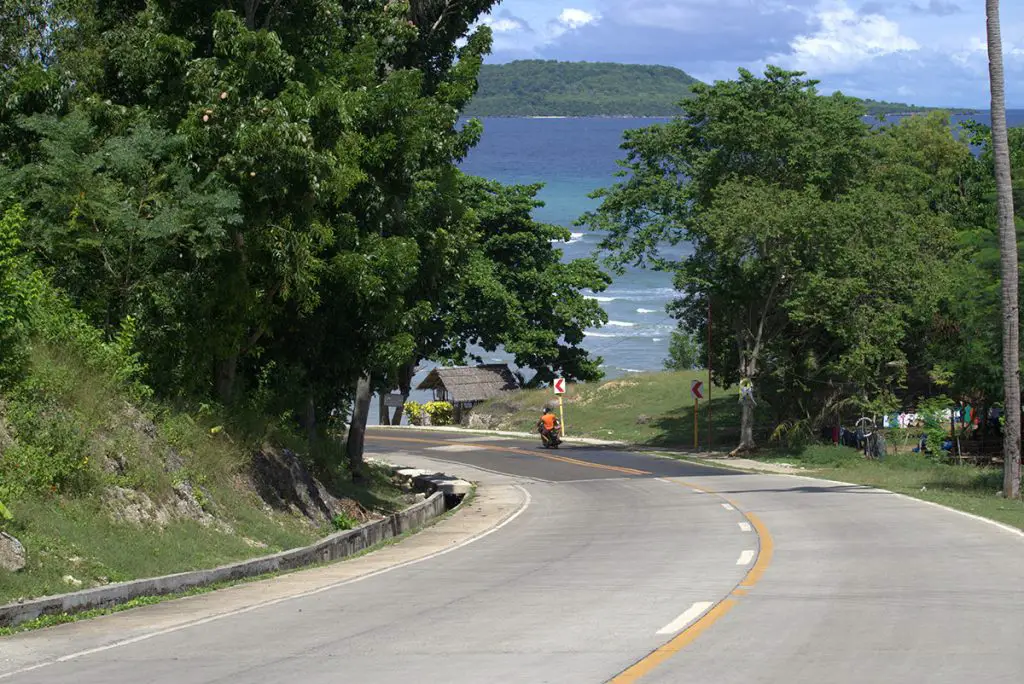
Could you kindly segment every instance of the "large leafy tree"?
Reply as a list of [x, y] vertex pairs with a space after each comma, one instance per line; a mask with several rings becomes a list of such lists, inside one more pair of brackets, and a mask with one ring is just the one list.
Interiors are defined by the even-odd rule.
[[[951, 253], [954, 232], [938, 190], [931, 197], [918, 193], [929, 174], [951, 178], [946, 167], [958, 165], [966, 152], [938, 119], [873, 135], [862, 119], [862, 105], [841, 95], [822, 97], [802, 75], [769, 67], [763, 79], [741, 70], [739, 80], [695, 87], [695, 99], [681, 103], [683, 115], [671, 123], [626, 134], [626, 180], [598, 194], [603, 206], [585, 220], [609, 234], [603, 246], [614, 261], [674, 269], [677, 288], [686, 295], [673, 306], [684, 327], [706, 338], [708, 301], [713, 302], [715, 343], [711, 351], [720, 382], [753, 385], [756, 396], [768, 399], [779, 420], [798, 419], [806, 429], [821, 422], [842, 398], [871, 396], [903, 381], [907, 375], [909, 330], [927, 325], [935, 302], [944, 292], [940, 264]], [[740, 450], [754, 447], [754, 401], [744, 394]], [[661, 257], [661, 245], [686, 240], [693, 244], [694, 254], [678, 264]], [[917, 144], [932, 143], [918, 158], [911, 154]]]

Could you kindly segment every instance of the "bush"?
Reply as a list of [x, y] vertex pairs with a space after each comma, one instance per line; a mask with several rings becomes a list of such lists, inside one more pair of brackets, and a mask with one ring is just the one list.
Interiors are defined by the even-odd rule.
[[452, 404], [448, 402], [435, 401], [427, 403], [423, 407], [423, 411], [429, 415], [431, 425], [442, 426], [452, 425], [454, 421], [454, 408]]
[[359, 525], [359, 523], [355, 518], [343, 512], [335, 515], [332, 519], [332, 527], [337, 531], [341, 531], [353, 529]]
[[24, 214], [18, 205], [0, 216], [0, 385], [21, 375], [26, 357], [27, 327], [35, 277], [28, 277], [28, 270], [19, 252], [21, 247], [19, 232], [25, 220]]
[[704, 353], [703, 346], [694, 334], [680, 330], [672, 331], [669, 349], [669, 357], [664, 361], [664, 365], [667, 370], [684, 371], [692, 370], [700, 367], [704, 359]]
[[414, 401], [407, 401], [404, 406], [405, 413], [408, 417], [410, 424], [415, 425], [423, 425], [426, 414], [422, 405]]
[[407, 401], [404, 406], [406, 414], [409, 419], [410, 424], [419, 426], [427, 424], [439, 426], [453, 425], [454, 420], [454, 407], [451, 403], [442, 401], [434, 401], [424, 404], [420, 404], [414, 401]]
[[6, 528], [7, 524], [13, 520], [13, 515], [7, 507], [0, 500], [0, 531], [2, 531]]

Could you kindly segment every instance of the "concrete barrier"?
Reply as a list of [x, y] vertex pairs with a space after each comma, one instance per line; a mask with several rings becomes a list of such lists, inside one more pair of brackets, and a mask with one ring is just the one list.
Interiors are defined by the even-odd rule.
[[140, 597], [173, 594], [200, 587], [282, 571], [291, 570], [319, 563], [342, 559], [387, 540], [418, 529], [462, 500], [435, 486], [428, 498], [402, 511], [351, 530], [335, 533], [309, 546], [251, 560], [239, 562], [208, 570], [202, 570], [108, 585], [62, 595], [29, 600], [0, 606], [0, 626], [10, 627], [47, 615], [67, 614], [112, 607]]

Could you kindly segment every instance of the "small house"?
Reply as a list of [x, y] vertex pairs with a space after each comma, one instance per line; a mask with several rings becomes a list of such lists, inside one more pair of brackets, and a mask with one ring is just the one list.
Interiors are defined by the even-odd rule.
[[504, 392], [520, 389], [518, 380], [507, 364], [488, 364], [468, 367], [440, 367], [433, 369], [418, 386], [417, 390], [432, 390], [435, 400], [450, 402], [455, 410], [455, 420], [460, 423], [463, 413], [477, 404], [497, 396]]

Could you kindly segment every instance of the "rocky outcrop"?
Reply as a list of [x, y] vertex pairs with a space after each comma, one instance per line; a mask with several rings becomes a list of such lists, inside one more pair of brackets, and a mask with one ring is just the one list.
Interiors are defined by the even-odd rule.
[[4, 532], [0, 532], [0, 570], [11, 572], [16, 572], [22, 570], [26, 564], [26, 553], [24, 547], [19, 540]]
[[276, 449], [265, 444], [254, 456], [252, 467], [253, 484], [261, 498], [274, 509], [301, 514], [316, 526], [329, 525], [337, 515], [344, 514], [362, 523], [374, 517], [358, 503], [349, 499], [340, 499], [332, 495], [323, 484], [314, 478], [296, 454], [288, 449]]
[[213, 527], [226, 534], [233, 534], [234, 530], [229, 524], [205, 511], [198, 501], [191, 483], [184, 481], [174, 486], [174, 496], [167, 501], [156, 502], [144, 492], [117, 486], [108, 487], [103, 493], [102, 500], [111, 518], [117, 523], [137, 525], [154, 524], [161, 528], [176, 520], [189, 520], [197, 522], [205, 527]]

